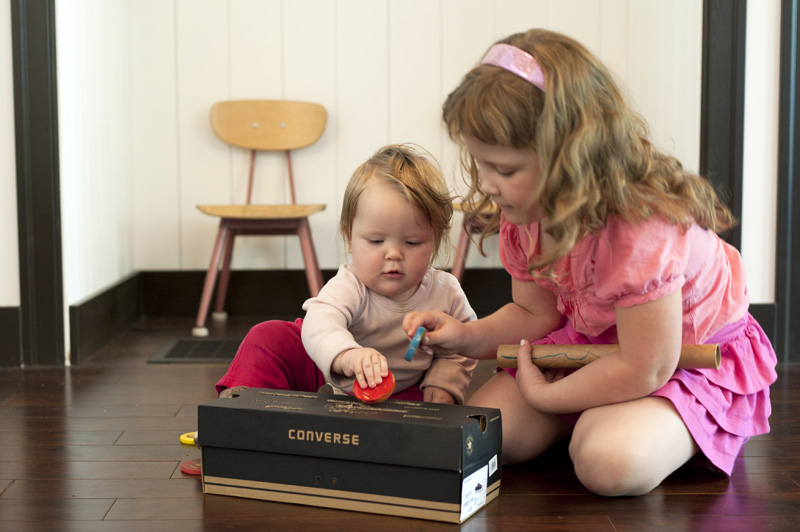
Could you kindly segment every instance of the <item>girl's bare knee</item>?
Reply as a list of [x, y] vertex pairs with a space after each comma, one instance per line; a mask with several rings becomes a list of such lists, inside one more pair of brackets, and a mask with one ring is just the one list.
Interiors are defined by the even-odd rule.
[[652, 490], [659, 482], [652, 483], [648, 477], [646, 464], [642, 464], [638, 457], [636, 452], [602, 437], [573, 439], [570, 444], [569, 451], [574, 467], [576, 475], [584, 487], [599, 495], [609, 497], [642, 495]]

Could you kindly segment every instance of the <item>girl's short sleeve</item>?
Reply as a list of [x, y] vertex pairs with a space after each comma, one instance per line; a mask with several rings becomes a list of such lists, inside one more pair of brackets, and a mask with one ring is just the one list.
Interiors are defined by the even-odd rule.
[[533, 281], [533, 278], [529, 272], [528, 267], [529, 261], [537, 246], [538, 234], [538, 222], [523, 226], [513, 225], [502, 218], [499, 235], [499, 252], [501, 261], [504, 267], [513, 278], [524, 281]]
[[656, 300], [683, 286], [686, 281], [685, 273], [691, 250], [688, 234], [679, 227], [659, 218], [652, 218], [640, 224], [632, 224], [619, 220], [611, 220], [595, 241], [596, 247], [593, 278], [596, 297], [601, 300], [612, 301], [616, 307], [628, 307]]

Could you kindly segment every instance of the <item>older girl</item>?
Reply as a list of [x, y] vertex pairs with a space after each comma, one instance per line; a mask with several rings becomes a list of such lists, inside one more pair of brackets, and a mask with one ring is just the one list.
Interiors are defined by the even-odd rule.
[[[577, 476], [588, 489], [605, 496], [646, 494], [699, 451], [717, 468], [729, 474], [741, 449], [750, 436], [769, 432], [769, 386], [775, 379], [776, 358], [768, 339], [751, 315], [740, 254], [715, 234], [735, 223], [706, 180], [684, 169], [677, 160], [658, 151], [647, 138], [646, 123], [629, 108], [606, 67], [580, 44], [561, 34], [535, 29], [496, 42], [447, 99], [442, 110], [449, 135], [463, 147], [463, 165], [469, 175], [477, 209], [491, 201], [501, 209], [486, 231], [500, 231], [500, 257], [512, 280], [512, 302], [479, 321], [463, 323], [435, 311], [408, 315], [404, 324], [409, 335], [421, 324], [431, 330], [423, 341], [437, 353], [457, 352], [473, 358], [494, 358], [498, 344], [520, 343], [518, 373], [499, 372], [472, 397], [470, 404], [500, 408], [503, 416], [503, 454], [506, 462], [526, 462], [566, 436]], [[619, 343], [619, 350], [561, 378], [541, 373], [527, 357], [531, 341], [566, 343]], [[719, 343], [723, 352], [720, 370], [676, 370], [681, 344]]]

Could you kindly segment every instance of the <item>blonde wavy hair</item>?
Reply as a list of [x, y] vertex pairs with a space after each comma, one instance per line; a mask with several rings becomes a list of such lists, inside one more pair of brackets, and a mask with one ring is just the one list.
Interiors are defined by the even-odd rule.
[[413, 205], [419, 208], [425, 215], [433, 231], [434, 239], [434, 247], [430, 262], [431, 266], [442, 252], [447, 249], [443, 244], [450, 231], [453, 212], [452, 197], [438, 165], [430, 153], [413, 144], [401, 144], [382, 147], [356, 169], [346, 187], [340, 219], [340, 231], [347, 244], [351, 241], [353, 221], [355, 217], [360, 196], [371, 179], [381, 179], [395, 188]]
[[[720, 201], [709, 181], [684, 169], [677, 159], [659, 152], [648, 139], [648, 127], [645, 121], [629, 107], [608, 69], [582, 45], [569, 37], [542, 29], [512, 35], [500, 41], [526, 51], [536, 59], [543, 70], [545, 82], [544, 92], [510, 72], [494, 66], [478, 65], [468, 72], [459, 85], [447, 98], [443, 106], [443, 118], [450, 137], [461, 145], [461, 164], [470, 188], [465, 202], [468, 216], [489, 207], [491, 200], [480, 191], [476, 163], [464, 147], [464, 138], [472, 138], [483, 143], [537, 153], [540, 161], [540, 180], [536, 195], [549, 223], [547, 230], [557, 243], [551, 252], [528, 266], [531, 272], [548, 266], [566, 255], [581, 237], [604, 227], [610, 216], [617, 216], [631, 222], [641, 222], [652, 216], [661, 216], [685, 230], [693, 223], [716, 232], [722, 232], [736, 224], [732, 214]], [[480, 238], [481, 252], [484, 239], [499, 229], [500, 212], [491, 217]]]

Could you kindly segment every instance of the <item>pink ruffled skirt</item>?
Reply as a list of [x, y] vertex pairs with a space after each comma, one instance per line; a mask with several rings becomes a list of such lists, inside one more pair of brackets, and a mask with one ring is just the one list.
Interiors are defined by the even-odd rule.
[[760, 326], [753, 317], [748, 314], [741, 320], [724, 328], [705, 343], [720, 343], [721, 365], [719, 369], [678, 370], [663, 387], [651, 395], [668, 398], [675, 406], [698, 446], [713, 465], [728, 475], [732, 473], [735, 460], [742, 448], [751, 436], [768, 433], [770, 429], [768, 419], [771, 413], [770, 393], [769, 386], [778, 378], [775, 369], [777, 359], [771, 344]]
[[[773, 347], [760, 326], [752, 315], [748, 314], [740, 320], [725, 327], [705, 343], [720, 345], [721, 365], [719, 369], [678, 369], [664, 386], [650, 395], [668, 398], [674, 405], [696, 443], [712, 465], [728, 475], [732, 473], [735, 461], [745, 443], [753, 436], [768, 433], [770, 429], [768, 419], [771, 413], [770, 386], [778, 378], [775, 369], [777, 360]], [[600, 339], [589, 339], [577, 333], [568, 321], [565, 326], [535, 343], [544, 344], [572, 344], [605, 343]], [[564, 416], [566, 420], [577, 420], [576, 416]]]

